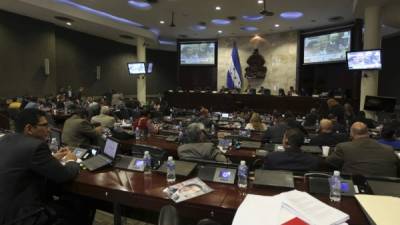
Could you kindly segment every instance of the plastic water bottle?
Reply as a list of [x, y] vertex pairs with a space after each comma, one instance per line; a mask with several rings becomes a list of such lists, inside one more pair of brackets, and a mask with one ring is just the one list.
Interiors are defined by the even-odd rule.
[[215, 135], [215, 125], [213, 124], [211, 124], [210, 133], [212, 136]]
[[248, 168], [246, 165], [246, 162], [243, 160], [242, 159], [238, 168], [238, 187], [241, 188], [247, 188], [247, 184]]
[[135, 139], [138, 140], [140, 139], [140, 131], [139, 127], [136, 127], [135, 132]]
[[151, 157], [149, 153], [149, 151], [145, 151], [143, 159], [144, 161], [144, 172], [145, 176], [147, 174], [151, 174], [152, 172], [151, 161]]
[[170, 156], [168, 157], [167, 166], [167, 181], [168, 183], [172, 183], [175, 182], [176, 178], [175, 165], [175, 161], [174, 161], [172, 156]]
[[320, 125], [319, 122], [319, 121], [317, 118], [315, 125], [315, 130], [318, 134]]
[[54, 153], [58, 151], [58, 142], [56, 138], [52, 138], [49, 146], [49, 149]]
[[334, 171], [334, 175], [329, 178], [330, 190], [330, 196], [329, 196], [331, 201], [334, 202], [340, 202], [341, 200], [341, 185], [340, 172], [338, 171]]

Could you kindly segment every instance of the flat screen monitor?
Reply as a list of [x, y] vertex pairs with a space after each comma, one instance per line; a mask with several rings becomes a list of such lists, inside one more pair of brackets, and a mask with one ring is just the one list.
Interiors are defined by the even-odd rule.
[[131, 75], [145, 74], [146, 72], [146, 67], [144, 62], [133, 62], [135, 63], [130, 63], [126, 64], [128, 65], [128, 73]]
[[348, 31], [343, 31], [333, 32], [326, 34], [315, 36], [304, 37], [304, 56], [303, 60], [304, 64], [328, 63], [346, 61], [346, 52], [350, 51], [351, 35], [351, 31], [347, 30]]
[[151, 74], [153, 70], [153, 63], [151, 62], [147, 63], [146, 64], [146, 72], [147, 74]]
[[365, 51], [347, 52], [347, 61], [348, 69], [351, 70], [374, 70], [374, 69], [378, 70], [382, 68], [381, 57], [381, 50], [367, 50]]
[[115, 141], [109, 138], [106, 141], [104, 149], [104, 154], [108, 156], [113, 159], [115, 158], [118, 147], [118, 142]]
[[395, 107], [396, 103], [396, 98], [387, 97], [373, 96], [367, 96], [365, 97], [364, 108], [365, 110], [374, 111], [386, 112], [390, 113], [394, 112]]
[[215, 65], [216, 61], [215, 59], [216, 57], [216, 42], [180, 42], [178, 46], [179, 46], [180, 58], [180, 65]]

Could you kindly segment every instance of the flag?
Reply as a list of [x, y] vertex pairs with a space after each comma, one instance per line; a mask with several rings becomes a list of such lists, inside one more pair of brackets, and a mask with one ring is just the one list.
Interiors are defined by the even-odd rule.
[[235, 41], [233, 44], [233, 48], [231, 54], [231, 60], [230, 64], [228, 68], [227, 76], [227, 80], [226, 84], [227, 88], [231, 89], [234, 88], [241, 88], [242, 81], [241, 80], [241, 75], [242, 73], [241, 68], [238, 51], [236, 45]]

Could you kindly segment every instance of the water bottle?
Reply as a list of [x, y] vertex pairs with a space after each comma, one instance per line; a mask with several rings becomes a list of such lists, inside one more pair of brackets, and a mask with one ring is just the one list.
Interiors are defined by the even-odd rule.
[[168, 157], [167, 166], [167, 181], [168, 183], [172, 183], [175, 182], [176, 178], [175, 167], [175, 161], [174, 161], [172, 156], [170, 156]]
[[68, 107], [66, 106], [64, 106], [64, 114], [67, 115], [68, 113]]
[[329, 196], [331, 201], [334, 202], [340, 202], [341, 198], [341, 185], [340, 172], [338, 171], [334, 171], [334, 175], [329, 178], [330, 190], [330, 196]]
[[49, 149], [54, 153], [58, 151], [58, 142], [56, 138], [52, 138], [49, 146]]
[[153, 173], [152, 172], [151, 161], [151, 157], [149, 153], [149, 151], [145, 151], [143, 159], [144, 163], [144, 173], [145, 175]]
[[238, 187], [243, 189], [247, 188], [247, 184], [248, 168], [246, 165], [246, 162], [243, 160], [242, 159], [238, 168]]
[[213, 124], [211, 124], [210, 133], [212, 136], [215, 135], [215, 125]]
[[140, 131], [139, 127], [136, 127], [135, 132], [135, 139], [138, 140], [140, 139]]
[[320, 127], [319, 122], [319, 121], [317, 118], [315, 125], [315, 130], [317, 134], [319, 131], [319, 125]]

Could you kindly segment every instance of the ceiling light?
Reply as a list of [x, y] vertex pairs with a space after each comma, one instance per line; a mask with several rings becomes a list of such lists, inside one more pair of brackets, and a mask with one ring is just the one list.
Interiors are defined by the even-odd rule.
[[246, 15], [242, 16], [243, 19], [247, 21], [258, 21], [263, 19], [265, 17], [262, 15]]
[[224, 32], [222, 30], [218, 30], [218, 33], [221, 34]]
[[228, 25], [232, 22], [230, 20], [226, 19], [213, 19], [211, 22], [216, 25]]
[[207, 29], [207, 26], [199, 24], [191, 26], [191, 29], [197, 31], [202, 31]]
[[147, 2], [143, 1], [135, 0], [131, 0], [127, 2], [129, 3], [129, 4], [138, 9], [151, 9], [151, 4]]
[[278, 24], [273, 25], [277, 28], [281, 26]]
[[243, 26], [245, 27], [241, 27], [240, 29], [245, 31], [254, 32], [252, 31], [256, 31], [259, 29], [257, 27], [249, 26]]
[[160, 24], [164, 24], [166, 22], [162, 20], [161, 19]]
[[263, 0], [258, 0], [257, 3], [259, 4], [263, 4]]
[[68, 26], [72, 26], [72, 23], [70, 22], [66, 22], [67, 27]]
[[219, 10], [217, 11], [221, 10], [221, 7], [220, 6], [216, 6], [215, 9], [215, 10]]
[[287, 12], [282, 12], [280, 15], [281, 18], [290, 20], [295, 19], [297, 19], [303, 17], [304, 14], [302, 12], [294, 11], [289, 11]]

